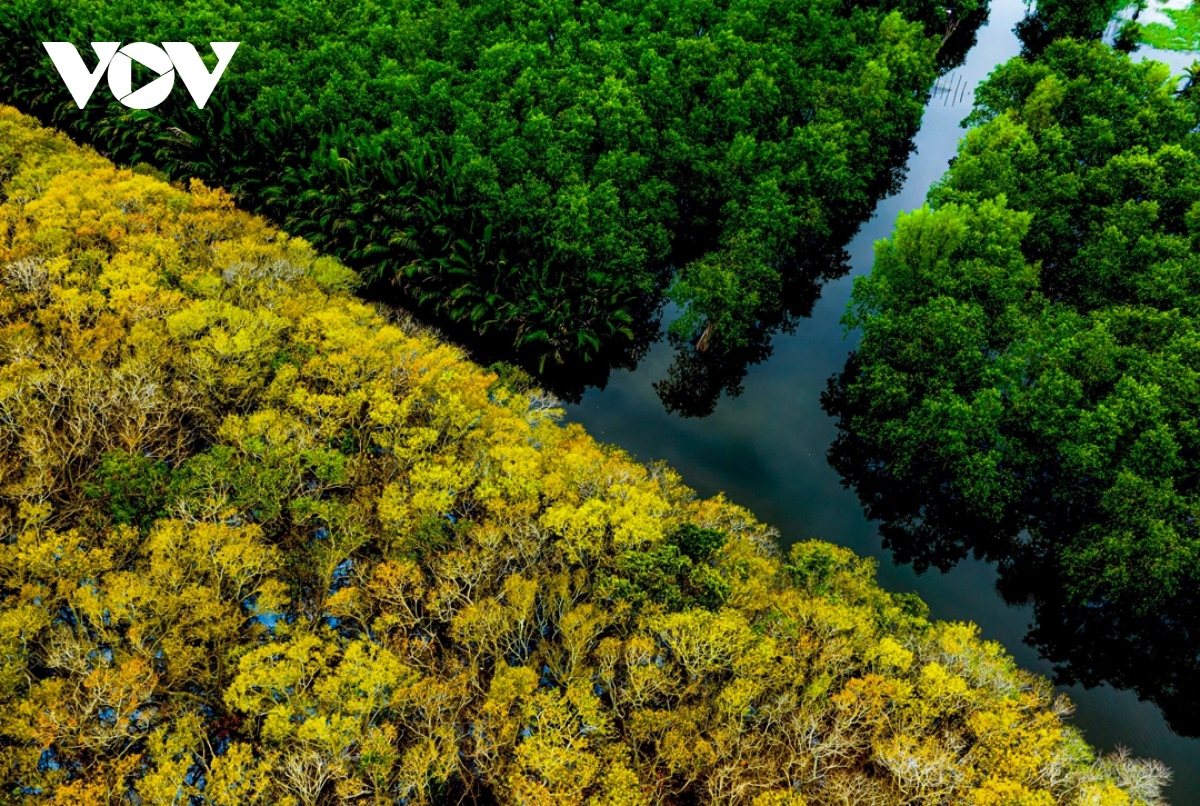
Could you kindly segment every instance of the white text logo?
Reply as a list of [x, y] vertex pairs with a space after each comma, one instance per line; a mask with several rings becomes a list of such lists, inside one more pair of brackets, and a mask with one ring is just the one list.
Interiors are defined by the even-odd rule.
[[[217, 57], [217, 65], [210, 74], [194, 46], [185, 42], [163, 42], [161, 47], [145, 42], [134, 42], [121, 47], [120, 42], [96, 42], [90, 43], [98, 59], [96, 69], [89, 70], [74, 45], [66, 42], [42, 43], [79, 108], [83, 109], [107, 69], [109, 87], [114, 97], [127, 107], [138, 109], [150, 109], [164, 101], [171, 92], [177, 72], [198, 107], [203, 109], [240, 42], [211, 42], [210, 46]], [[135, 60], [159, 75], [137, 91], [132, 89], [132, 64]]]

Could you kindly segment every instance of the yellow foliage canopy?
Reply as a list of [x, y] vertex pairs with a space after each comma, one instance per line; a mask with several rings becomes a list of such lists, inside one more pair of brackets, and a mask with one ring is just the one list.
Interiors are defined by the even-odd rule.
[[0, 790], [14, 803], [204, 803], [212, 806], [486, 802], [604, 806], [699, 803], [775, 806], [954, 804], [1155, 804], [1162, 771], [1153, 763], [1095, 756], [1062, 720], [1067, 707], [970, 625], [929, 623], [919, 602], [878, 589], [870, 563], [832, 545], [806, 541], [781, 558], [770, 530], [724, 499], [698, 500], [669, 469], [645, 466], [557, 421], [551, 399], [512, 388], [401, 318], [353, 298], [354, 274], [195, 182], [188, 191], [113, 165], [6, 108], [0, 108]]

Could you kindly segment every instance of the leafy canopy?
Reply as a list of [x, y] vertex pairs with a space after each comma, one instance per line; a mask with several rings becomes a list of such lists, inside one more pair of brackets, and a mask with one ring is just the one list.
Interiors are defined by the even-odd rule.
[[1193, 2], [1181, 7], [1171, 7], [1157, 2], [1153, 5], [1157, 11], [1166, 17], [1169, 23], [1151, 22], [1141, 26], [1141, 40], [1152, 47], [1168, 50], [1175, 50], [1189, 52], [1200, 50], [1200, 10]]
[[[973, 548], [1002, 561], [1017, 597], [1031, 590], [1018, 577], [1040, 580], [1032, 592], [1080, 611], [1079, 624], [1109, 624], [1076, 647], [1077, 675], [1090, 681], [1130, 679], [1165, 707], [1179, 730], [1200, 731], [1200, 700], [1175, 682], [1196, 672], [1195, 624], [1200, 586], [1200, 212], [1200, 108], [1190, 94], [1179, 94], [1165, 65], [1139, 62], [1102, 45], [1065, 40], [1052, 44], [1038, 61], [1010, 60], [979, 88], [969, 131], [948, 173], [930, 192], [928, 206], [898, 220], [893, 238], [878, 245], [874, 273], [856, 283], [845, 323], [862, 331], [862, 340], [825, 402], [841, 421], [831, 459], [862, 498], [902, 557], [945, 567]], [[1149, 637], [1163, 649], [1156, 669], [1128, 676], [1122, 669], [1145, 664], [1146, 652], [1128, 652]]]
[[0, 790], [6, 803], [84, 806], [130, 803], [217, 806], [456, 803], [803, 806], [807, 804], [1156, 804], [1165, 773], [1157, 763], [1097, 756], [1061, 718], [1070, 708], [971, 625], [928, 622], [920, 601], [880, 590], [871, 563], [827, 543], [801, 542], [783, 562], [771, 531], [722, 498], [700, 500], [667, 468], [642, 466], [573, 426], [559, 427], [545, 395], [468, 363], [456, 349], [351, 297], [352, 271], [233, 207], [228, 196], [193, 182], [190, 192], [114, 165], [0, 106], [0, 617]]
[[[0, 93], [4, 99], [85, 139], [121, 161], [152, 163], [178, 178], [194, 176], [228, 188], [247, 205], [380, 282], [375, 292], [400, 297], [498, 359], [515, 356], [535, 371], [588, 361], [629, 361], [657, 332], [656, 314], [667, 295], [683, 312], [673, 331], [681, 344], [728, 352], [745, 348], [788, 321], [794, 296], [812, 296], [830, 263], [806, 259], [842, 246], [892, 179], [897, 157], [916, 129], [948, 19], [963, 19], [979, 2], [796, 0], [537, 0], [449, 3], [439, 0], [212, 2], [200, 7], [153, 0], [17, 0], [0, 7]], [[39, 42], [139, 41], [243, 42], [205, 111], [180, 94], [152, 112], [130, 112], [99, 90], [84, 111], [71, 102]]]

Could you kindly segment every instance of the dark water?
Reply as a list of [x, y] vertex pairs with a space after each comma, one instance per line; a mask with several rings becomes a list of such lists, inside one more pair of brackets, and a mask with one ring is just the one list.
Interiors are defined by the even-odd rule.
[[[1023, 667], [1049, 675], [1053, 667], [1023, 641], [1033, 619], [1032, 606], [1008, 606], [996, 591], [997, 570], [993, 564], [968, 559], [946, 574], [934, 570], [918, 576], [909, 566], [896, 567], [881, 542], [876, 524], [866, 520], [855, 492], [845, 489], [824, 456], [835, 435], [834, 421], [821, 410], [818, 399], [829, 377], [842, 369], [856, 338], [844, 338], [839, 319], [845, 309], [854, 276], [870, 271], [874, 241], [889, 236], [898, 213], [921, 206], [930, 185], [944, 173], [963, 132], [958, 125], [970, 110], [973, 88], [998, 64], [1018, 54], [1019, 43], [1011, 29], [1026, 11], [1022, 0], [993, 0], [990, 17], [963, 65], [941, 79], [925, 113], [901, 192], [883, 201], [849, 246], [851, 275], [827, 284], [810, 317], [801, 321], [793, 335], [775, 338], [773, 357], [748, 371], [742, 396], [722, 399], [714, 414], [704, 419], [683, 419], [666, 413], [651, 384], [664, 377], [673, 355], [668, 345], [659, 342], [634, 371], [615, 371], [605, 389], [588, 391], [578, 405], [568, 406], [567, 418], [584, 424], [596, 438], [621, 446], [643, 461], [663, 459], [682, 473], [684, 481], [704, 495], [722, 492], [780, 530], [785, 544], [814, 536], [878, 558], [880, 584], [891, 590], [916, 590], [937, 619], [975, 621], [985, 638], [1001, 641]], [[1154, 704], [1139, 701], [1134, 693], [1101, 686], [1090, 690], [1066, 685], [1062, 689], [1078, 706], [1073, 719], [1092, 744], [1106, 751], [1125, 745], [1136, 755], [1161, 759], [1176, 772], [1167, 797], [1175, 806], [1200, 806], [1200, 740], [1175, 736]], [[1142, 50], [1139, 55], [1169, 62], [1177, 74], [1194, 56]]]

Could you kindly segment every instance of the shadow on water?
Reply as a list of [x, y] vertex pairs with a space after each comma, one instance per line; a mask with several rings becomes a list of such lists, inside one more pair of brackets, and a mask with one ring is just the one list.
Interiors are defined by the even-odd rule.
[[[1176, 806], [1200, 806], [1200, 741], [1180, 735], [1196, 732], [1200, 642], [1195, 601], [1191, 610], [1143, 620], [1109, 607], [1074, 608], [1059, 599], [1053, 569], [1035, 556], [1002, 555], [987, 538], [984, 525], [942, 516], [942, 531], [922, 536], [932, 542], [928, 566], [948, 571], [917, 571], [917, 552], [903, 552], [898, 531], [864, 517], [864, 505], [827, 461], [825, 449], [837, 438], [836, 421], [821, 411], [819, 401], [830, 377], [843, 370], [857, 334], [844, 335], [839, 319], [846, 308], [853, 277], [870, 271], [875, 240], [889, 236], [898, 213], [921, 206], [929, 186], [943, 175], [963, 133], [959, 125], [972, 106], [974, 88], [996, 66], [1021, 52], [1013, 28], [1026, 14], [1023, 0], [992, 0], [991, 17], [960, 65], [943, 71], [934, 88], [896, 195], [882, 198], [873, 215], [845, 246], [847, 272], [824, 282], [790, 332], [782, 329], [762, 342], [758, 352], [722, 363], [716, 357], [679, 354], [665, 338], [651, 345], [635, 370], [615, 369], [605, 388], [587, 389], [579, 403], [567, 407], [567, 418], [583, 423], [597, 437], [624, 447], [643, 461], [666, 460], [703, 496], [722, 492], [780, 530], [786, 544], [814, 536], [877, 559], [880, 584], [894, 591], [916, 590], [936, 618], [975, 622], [985, 638], [1000, 641], [1023, 668], [1052, 677], [1077, 706], [1073, 721], [1092, 744], [1105, 751], [1124, 745], [1136, 755], [1161, 759], [1176, 772], [1167, 799]], [[704, 419], [674, 417], [664, 410], [664, 400], [677, 409], [693, 400], [713, 400], [729, 390], [727, 378], [742, 395], [725, 395]], [[1143, 49], [1135, 55], [1167, 62], [1179, 74], [1193, 57]], [[928, 500], [928, 491], [901, 491], [891, 505], [899, 509], [905, 500]], [[882, 507], [871, 515], [888, 516]]]
[[[700, 343], [682, 339], [670, 332], [666, 338], [676, 354], [664, 377], [653, 384], [666, 411], [688, 417], [704, 417], [712, 414], [722, 393], [735, 398], [743, 392], [742, 382], [749, 367], [767, 360], [773, 354], [772, 341], [778, 333], [793, 333], [799, 320], [810, 316], [825, 284], [849, 273], [849, 253], [841, 246], [853, 237], [854, 231], [848, 231], [840, 243], [813, 245], [805, 251], [805, 260], [783, 274], [784, 282], [783, 304], [771, 319], [760, 321], [750, 335], [749, 343], [734, 351], [705, 350]], [[899, 188], [897, 181], [890, 193]]]

